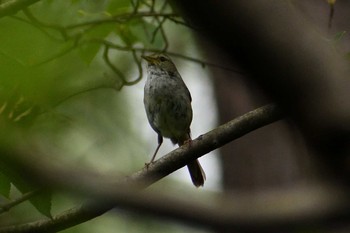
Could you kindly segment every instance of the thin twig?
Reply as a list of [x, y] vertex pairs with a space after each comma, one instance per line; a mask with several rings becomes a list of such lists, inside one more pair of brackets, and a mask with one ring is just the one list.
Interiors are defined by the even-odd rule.
[[131, 85], [138, 83], [142, 78], [143, 72], [143, 71], [142, 67], [141, 62], [138, 58], [137, 54], [135, 50], [132, 50], [132, 55], [135, 62], [137, 66], [138, 70], [138, 74], [139, 74], [137, 78], [133, 81], [132, 81], [127, 82]]
[[[204, 67], [206, 66], [215, 67], [232, 72], [244, 75], [246, 73], [242, 71], [237, 69], [236, 69], [224, 66], [210, 62], [205, 61], [185, 55], [173, 52], [167, 51], [166, 53], [171, 56], [177, 57], [186, 60], [197, 63]], [[101, 39], [93, 39], [95, 40], [86, 41], [86, 43], [100, 43], [106, 45], [107, 45], [111, 48], [114, 48], [118, 50], [125, 51], [129, 51], [134, 50], [143, 53], [147, 52], [154, 53], [163, 53], [164, 51], [160, 49], [149, 49], [126, 46], [124, 46], [118, 45], [109, 41]]]
[[[242, 71], [237, 69], [224, 66], [210, 62], [204, 61], [200, 59], [195, 58], [185, 55], [177, 53], [167, 51], [167, 55], [168, 54], [172, 56], [177, 57], [190, 61], [194, 62], [203, 66], [203, 67], [208, 66], [219, 68], [225, 70], [239, 74], [243, 74], [242, 75], [246, 74], [246, 73]], [[157, 50], [160, 52], [162, 51]]]
[[175, 17], [179, 15], [172, 13], [160, 14], [162, 13], [144, 12], [137, 12], [136, 14], [134, 13], [128, 13], [112, 16], [111, 18], [94, 20], [76, 24], [69, 25], [64, 28], [67, 30], [69, 30], [81, 27], [84, 27], [94, 25], [98, 25], [108, 23], [127, 23], [129, 20], [137, 18], [154, 17], [158, 16], [161, 17]]
[[80, 37], [76, 37], [73, 42], [70, 46], [61, 51], [56, 54], [54, 54], [50, 57], [40, 62], [33, 65], [31, 66], [38, 66], [43, 65], [50, 62], [55, 60], [61, 57], [62, 57], [67, 54], [74, 50], [77, 46], [78, 42], [80, 39]]
[[56, 102], [52, 107], [54, 108], [71, 99], [79, 95], [93, 91], [103, 89], [114, 89], [114, 87], [104, 85], [102, 86], [98, 86], [85, 89], [71, 94]]
[[56, 37], [52, 35], [42, 27], [42, 26], [32, 22], [32, 21], [29, 20], [15, 15], [11, 16], [10, 17], [14, 19], [28, 24], [34, 27], [44, 34], [44, 35], [53, 40], [56, 41], [62, 42], [62, 39]]
[[197, 31], [200, 30], [199, 28], [189, 24], [190, 23], [188, 23], [184, 21], [178, 20], [173, 17], [167, 17], [167, 19], [177, 24], [182, 25], [188, 28], [190, 28]]
[[23, 194], [21, 197], [20, 197], [7, 203], [3, 205], [0, 205], [0, 214], [1, 214], [8, 211], [12, 208], [18, 205], [23, 202], [27, 201], [28, 200], [32, 197], [38, 194], [38, 191], [34, 191]]
[[23, 9], [23, 12], [26, 16], [33, 24], [33, 25], [42, 27], [43, 28], [49, 28], [58, 31], [61, 35], [63, 39], [63, 40], [67, 40], [68, 38], [67, 32], [65, 28], [62, 26], [58, 24], [53, 24], [45, 23], [37, 19], [31, 12], [28, 8], [24, 8], [26, 9]]
[[159, 30], [160, 32], [164, 42], [164, 46], [162, 50], [162, 51], [166, 51], [169, 45], [169, 44], [166, 33], [165, 33], [163, 25], [166, 22], [167, 18], [165, 17], [164, 16], [162, 20], [157, 19], [159, 18], [157, 16], [156, 19], [157, 23], [158, 21], [158, 25], [154, 31], [151, 39], [151, 43], [153, 43], [155, 39], [158, 32]]
[[154, 12], [155, 10], [155, 0], [151, 0], [150, 12]]
[[152, 44], [155, 40], [155, 38], [158, 32], [162, 26], [163, 24], [166, 20], [166, 19], [164, 16], [162, 20], [159, 20], [157, 16], [156, 19], [158, 23], [158, 25], [155, 29], [152, 34], [151, 40], [150, 40]]
[[105, 45], [103, 54], [103, 58], [106, 63], [113, 71], [118, 77], [121, 81], [121, 85], [116, 89], [120, 90], [127, 82], [124, 75], [117, 67], [113, 65], [109, 58], [109, 54], [110, 46], [106, 44]]
[[163, 12], [162, 13], [166, 10], [166, 8], [169, 4], [168, 0], [164, 0], [162, 6], [160, 8], [159, 12]]

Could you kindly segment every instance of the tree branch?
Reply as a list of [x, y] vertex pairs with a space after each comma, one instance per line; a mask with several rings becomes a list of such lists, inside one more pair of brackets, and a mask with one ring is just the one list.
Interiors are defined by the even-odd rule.
[[14, 200], [2, 205], [0, 205], [0, 214], [4, 213], [5, 212], [10, 210], [11, 208], [16, 206], [26, 201], [37, 194], [38, 194], [38, 191], [32, 191], [24, 194], [20, 197]]
[[[274, 232], [297, 232], [316, 226], [320, 229], [334, 228], [335, 223], [346, 224], [350, 214], [350, 203], [348, 199], [348, 193], [342, 191], [337, 187], [315, 184], [307, 184], [281, 190], [268, 191], [252, 194], [245, 193], [211, 197], [211, 201], [190, 199], [162, 193], [149, 191], [145, 193], [130, 189], [120, 189], [113, 187], [101, 185], [91, 190], [96, 199], [108, 201], [110, 203], [88, 203], [72, 209], [56, 216], [51, 220], [43, 220], [26, 224], [1, 228], [0, 232], [6, 233], [53, 232], [59, 231], [99, 216], [113, 207], [164, 218], [179, 220], [191, 224], [195, 224], [212, 229], [219, 229], [231, 232], [257, 232], [261, 233]], [[104, 191], [95, 192], [100, 189]]]
[[350, 127], [350, 78], [349, 65], [341, 52], [343, 48], [337, 48], [326, 39], [327, 35], [317, 30], [316, 26], [307, 21], [289, 1], [277, 1], [273, 0], [257, 1], [217, 1], [213, 0], [201, 1], [173, 0], [184, 18], [201, 29], [200, 33], [204, 34], [203, 38], [211, 40], [226, 53], [228, 59], [234, 59], [242, 67], [248, 71], [247, 77], [259, 84], [259, 86], [283, 108], [296, 123], [308, 142], [318, 153], [327, 167], [331, 169], [332, 175], [337, 175], [336, 179], [350, 183], [349, 161]]
[[[47, 161], [44, 155], [40, 156], [33, 154], [27, 155], [33, 150], [27, 148], [16, 153], [11, 150], [0, 148], [1, 151], [0, 156], [1, 160], [6, 161], [13, 167], [16, 167], [21, 170], [22, 174], [32, 178], [36, 182], [55, 189], [60, 188], [74, 192], [78, 191], [82, 194], [95, 196], [108, 195], [114, 199], [99, 199], [102, 200], [114, 200], [111, 202], [93, 201], [53, 217], [54, 219], [42, 220], [17, 226], [12, 226], [1, 228], [0, 232], [54, 232], [71, 227], [94, 218], [102, 214], [116, 206], [132, 209], [137, 206], [139, 190], [148, 186], [178, 169], [184, 166], [189, 162], [205, 154], [222, 146], [227, 143], [261, 127], [265, 126], [281, 119], [283, 115], [275, 105], [268, 105], [250, 112], [227, 123], [195, 139], [189, 144], [183, 146], [169, 153], [156, 161], [147, 168], [145, 168], [124, 179], [121, 183], [115, 185], [115, 178], [111, 179], [107, 179], [87, 171], [81, 172], [75, 166], [68, 170], [67, 165], [59, 165], [55, 164], [51, 161]], [[151, 212], [153, 208], [144, 208]]]
[[23, 9], [39, 1], [40, 0], [10, 0], [0, 4], [0, 18], [2, 18], [2, 17], [14, 14], [18, 11]]

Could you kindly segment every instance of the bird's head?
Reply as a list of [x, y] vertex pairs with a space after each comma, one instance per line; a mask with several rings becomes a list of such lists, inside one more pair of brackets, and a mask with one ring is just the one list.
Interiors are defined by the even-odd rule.
[[173, 73], [177, 71], [177, 70], [174, 63], [172, 61], [167, 55], [157, 53], [159, 54], [154, 54], [147, 56], [140, 56], [148, 62], [149, 67], [152, 66], [154, 66], [162, 70]]

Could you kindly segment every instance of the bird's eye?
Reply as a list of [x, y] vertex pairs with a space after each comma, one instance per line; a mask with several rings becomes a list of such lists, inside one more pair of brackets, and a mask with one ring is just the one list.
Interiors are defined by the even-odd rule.
[[162, 56], [161, 56], [159, 58], [161, 62], [164, 62], [168, 60], [164, 57]]

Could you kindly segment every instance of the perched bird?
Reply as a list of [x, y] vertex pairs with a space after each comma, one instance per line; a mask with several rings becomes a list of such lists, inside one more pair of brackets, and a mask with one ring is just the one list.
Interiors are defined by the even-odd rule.
[[[152, 157], [150, 163], [153, 162], [160, 147], [163, 141], [163, 137], [168, 138], [175, 144], [182, 145], [191, 140], [190, 133], [190, 126], [192, 118], [191, 96], [189, 91], [176, 68], [174, 64], [169, 57], [163, 54], [153, 54], [149, 56], [141, 56], [148, 62], [147, 71], [148, 75], [144, 90], [144, 104], [148, 120], [152, 128], [158, 135], [158, 145], [155, 152]], [[206, 179], [205, 174], [198, 160], [194, 160], [187, 165], [193, 183], [196, 187], [203, 186], [205, 179]]]

